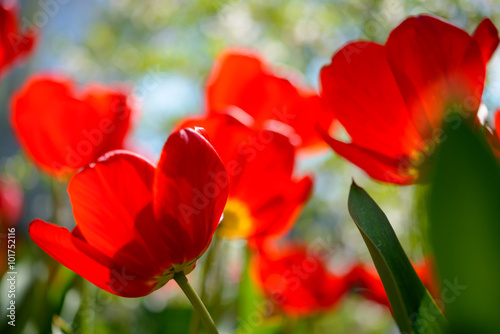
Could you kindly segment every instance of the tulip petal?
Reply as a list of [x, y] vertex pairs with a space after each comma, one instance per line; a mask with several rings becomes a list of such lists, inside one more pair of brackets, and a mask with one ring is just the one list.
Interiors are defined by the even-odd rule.
[[156, 172], [154, 181], [153, 194], [154, 211], [158, 220], [162, 222], [158, 232], [172, 249], [173, 263], [179, 265], [195, 260], [204, 252], [209, 245], [213, 234], [219, 223], [227, 198], [229, 187], [229, 179], [222, 162], [214, 149], [205, 137], [198, 131], [190, 129], [185, 129], [173, 133], [168, 139], [164, 146]]
[[403, 185], [411, 184], [415, 182], [417, 175], [412, 173], [411, 172], [411, 167], [406, 160], [402, 158], [398, 159], [393, 159], [382, 155], [377, 152], [371, 151], [353, 144], [348, 144], [337, 140], [329, 136], [327, 132], [323, 129], [317, 129], [323, 138], [332, 148], [335, 152], [349, 161], [362, 169], [373, 178], [380, 181]]
[[230, 114], [217, 114], [206, 117], [186, 120], [180, 126], [203, 126], [207, 132], [209, 139], [223, 161], [231, 181], [230, 198], [244, 204], [252, 216], [252, 225], [250, 233], [247, 237], [267, 237], [280, 235], [288, 231], [301, 208], [308, 198], [312, 188], [312, 180], [308, 177], [296, 181], [292, 177], [295, 160], [295, 148], [288, 137], [276, 132], [267, 130], [254, 131]]
[[474, 39], [480, 47], [483, 58], [484, 64], [487, 64], [492, 56], [498, 45], [500, 40], [499, 41], [498, 31], [489, 18], [484, 18], [478, 26], [473, 34]]
[[276, 75], [259, 55], [250, 51], [238, 50], [228, 50], [220, 55], [208, 80], [207, 89], [207, 105], [210, 115], [225, 111], [229, 107], [237, 106], [255, 119], [254, 129], [262, 129], [269, 120], [274, 120], [291, 126], [301, 139], [300, 148], [320, 147], [322, 143], [314, 130], [314, 124], [318, 121], [328, 127], [331, 123], [334, 116], [324, 110], [317, 93], [310, 89], [305, 89], [296, 86], [286, 78]]
[[298, 244], [287, 244], [279, 249], [260, 249], [259, 255], [254, 258], [251, 268], [257, 281], [264, 291], [286, 314], [294, 316], [306, 316], [333, 308], [341, 299], [348, 289], [345, 279], [327, 271], [325, 264], [318, 255], [310, 253], [304, 245]]
[[[463, 100], [473, 97], [477, 100], [471, 108], [471, 113], [477, 112], [484, 83], [485, 70], [481, 51], [470, 35], [463, 30], [438, 18], [426, 15], [408, 18], [392, 31], [385, 46], [386, 55], [395, 78], [400, 89], [408, 109], [420, 133], [425, 137], [429, 136], [429, 130], [441, 126], [444, 113], [455, 103], [468, 103]], [[482, 27], [477, 34], [484, 35]], [[473, 50], [470, 49], [473, 42]]]
[[131, 274], [127, 267], [122, 267], [115, 264], [106, 256], [87, 244], [85, 240], [78, 236], [78, 231], [71, 232], [65, 228], [52, 224], [37, 219], [30, 224], [29, 231], [31, 237], [35, 243], [52, 257], [69, 269], [80, 275], [100, 288], [105, 290], [111, 293], [127, 297], [136, 297], [143, 296], [151, 292], [155, 284], [154, 280], [133, 274]]
[[157, 226], [152, 206], [152, 190], [154, 174], [154, 168], [149, 162], [134, 154], [123, 151], [114, 151], [109, 153], [92, 166], [73, 176], [68, 184], [68, 191], [73, 209], [73, 213], [78, 227], [88, 243], [116, 262], [124, 264], [128, 262], [130, 267], [134, 267], [136, 273], [150, 276], [159, 275], [158, 270], [162, 267], [169, 267], [167, 249], [158, 237]]
[[395, 159], [402, 154], [409, 154], [422, 146], [422, 139], [415, 128], [410, 117], [398, 86], [395, 80], [386, 58], [384, 47], [378, 44], [369, 42], [354, 42], [345, 46], [334, 55], [330, 64], [321, 70], [321, 80], [322, 96], [325, 103], [330, 109], [335, 111], [335, 115], [352, 139], [353, 143], [360, 147]]
[[101, 87], [89, 87], [82, 100], [75, 96], [73, 83], [68, 79], [41, 75], [32, 77], [21, 90], [17, 92], [12, 101], [11, 121], [17, 136], [24, 149], [43, 170], [53, 175], [64, 177], [93, 162], [100, 156], [110, 150], [122, 148], [124, 137], [129, 127], [130, 111], [126, 103], [126, 97], [122, 93]]
[[311, 178], [307, 176], [297, 181], [291, 180], [288, 186], [284, 187], [279, 195], [277, 195], [262, 206], [256, 208], [252, 213], [255, 223], [254, 238], [271, 238], [281, 236], [287, 233], [291, 229], [303, 207], [311, 195], [313, 183]]

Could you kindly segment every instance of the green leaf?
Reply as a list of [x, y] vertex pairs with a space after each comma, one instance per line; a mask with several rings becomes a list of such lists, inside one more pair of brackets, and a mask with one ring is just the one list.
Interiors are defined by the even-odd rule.
[[386, 216], [370, 196], [353, 182], [349, 193], [348, 206], [349, 212], [357, 226], [367, 246], [380, 276], [391, 305], [394, 317], [402, 333], [441, 333], [446, 320], [430, 295], [425, 288], [414, 270]]
[[429, 211], [429, 238], [435, 254], [440, 276], [443, 281], [441, 295], [450, 324], [452, 333], [496, 333], [500, 327], [500, 319], [498, 315], [500, 308], [500, 288], [499, 284], [500, 274], [500, 169], [489, 146], [481, 133], [476, 133], [464, 122], [457, 126], [445, 128], [444, 139], [437, 153], [428, 203]]

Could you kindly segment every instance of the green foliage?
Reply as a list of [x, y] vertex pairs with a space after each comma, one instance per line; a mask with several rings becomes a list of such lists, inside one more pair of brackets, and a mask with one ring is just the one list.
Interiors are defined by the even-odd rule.
[[[445, 320], [439, 309], [415, 272], [388, 220], [384, 213], [365, 191], [353, 182], [349, 196], [348, 205], [349, 211], [361, 234], [369, 250], [383, 284], [391, 305], [394, 317], [402, 333], [441, 333]], [[426, 317], [429, 312], [433, 318]]]
[[500, 212], [500, 170], [498, 164], [482, 134], [472, 129], [464, 122], [459, 125], [448, 126], [445, 131], [445, 139], [439, 149], [428, 203], [429, 211], [429, 235], [435, 254], [442, 283], [441, 298], [451, 325], [451, 333], [492, 333], [497, 331], [500, 325], [497, 311], [500, 309], [500, 289], [498, 285], [500, 274], [500, 262], [498, 258], [500, 251], [500, 226], [499, 222]]

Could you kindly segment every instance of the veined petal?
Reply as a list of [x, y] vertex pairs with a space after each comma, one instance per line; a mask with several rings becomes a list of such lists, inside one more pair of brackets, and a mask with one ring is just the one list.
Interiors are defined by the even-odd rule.
[[[455, 104], [465, 105], [475, 117], [481, 98], [485, 74], [485, 65], [480, 48], [471, 36], [463, 30], [441, 19], [427, 15], [408, 18], [392, 31], [385, 46], [386, 55], [393, 73], [404, 99], [408, 110], [419, 131], [424, 137], [428, 137], [431, 130], [441, 126], [445, 111]], [[478, 38], [484, 38], [483, 26], [478, 32]], [[471, 96], [476, 100], [469, 108]]]
[[15, 94], [12, 101], [11, 123], [22, 146], [38, 166], [48, 173], [57, 176], [64, 177], [93, 162], [101, 155], [112, 149], [120, 149], [129, 125], [131, 109], [126, 105], [126, 97], [122, 93], [108, 89], [89, 88], [87, 94], [81, 99], [75, 96], [73, 84], [69, 79], [45, 75], [32, 76], [22, 89]]
[[153, 194], [154, 211], [159, 224], [158, 233], [172, 250], [173, 263], [179, 265], [187, 263], [200, 257], [209, 245], [213, 234], [219, 223], [227, 198], [229, 187], [229, 178], [225, 170], [223, 163], [210, 143], [200, 132], [190, 129], [185, 129], [172, 133], [164, 146], [156, 172], [154, 182]]
[[155, 285], [155, 281], [151, 278], [140, 276], [133, 274], [128, 266], [121, 266], [116, 264], [106, 256], [91, 246], [79, 235], [78, 231], [71, 232], [65, 228], [52, 224], [37, 219], [30, 224], [29, 232], [31, 237], [35, 243], [52, 257], [69, 269], [80, 275], [100, 288], [117, 295], [128, 297], [137, 297], [146, 295], [150, 293]]
[[336, 117], [350, 136], [354, 144], [365, 149], [394, 158], [409, 153], [422, 147], [422, 138], [415, 128], [408, 112], [399, 87], [393, 75], [385, 54], [384, 46], [369, 42], [354, 42], [345, 46], [334, 55], [330, 64], [322, 69], [320, 77], [323, 102], [328, 108], [334, 111]]
[[154, 173], [154, 167], [144, 159], [134, 154], [123, 151], [114, 151], [109, 153], [92, 166], [73, 176], [68, 184], [68, 190], [75, 220], [82, 234], [89, 244], [117, 262], [122, 263], [129, 261], [131, 266], [138, 268], [137, 273], [152, 276], [159, 274], [161, 268], [170, 266], [167, 247], [158, 236], [157, 226], [152, 206], [153, 201], [152, 192]]
[[418, 176], [418, 172], [410, 165], [408, 160], [403, 157], [399, 160], [384, 156], [377, 152], [371, 151], [353, 144], [347, 144], [330, 137], [325, 130], [318, 128], [319, 132], [327, 143], [338, 154], [362, 169], [373, 178], [380, 181], [402, 185], [406, 185], [414, 183]]

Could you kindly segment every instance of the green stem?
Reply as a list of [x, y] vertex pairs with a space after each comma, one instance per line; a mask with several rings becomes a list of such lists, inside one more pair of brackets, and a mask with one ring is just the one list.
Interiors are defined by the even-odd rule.
[[[208, 301], [207, 284], [209, 276], [210, 270], [213, 266], [216, 259], [216, 255], [220, 252], [219, 251], [221, 240], [215, 233], [213, 236], [212, 243], [206, 253], [206, 258], [203, 267], [200, 296], [201, 300], [209, 305]], [[192, 319], [189, 334], [195, 334], [199, 333], [200, 319], [195, 313]], [[220, 270], [218, 265], [215, 270]]]
[[184, 293], [191, 303], [196, 312], [200, 318], [206, 329], [209, 334], [218, 334], [218, 332], [214, 322], [211, 317], [207, 309], [203, 303], [198, 295], [189, 283], [184, 273], [183, 272], [179, 272], [174, 275], [174, 279], [180, 287]]

